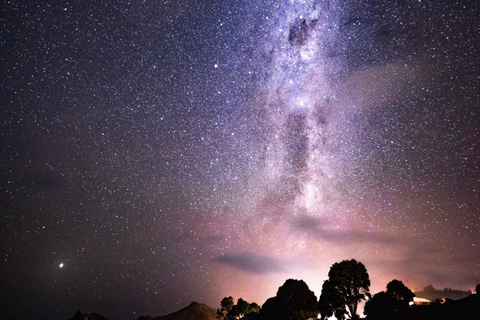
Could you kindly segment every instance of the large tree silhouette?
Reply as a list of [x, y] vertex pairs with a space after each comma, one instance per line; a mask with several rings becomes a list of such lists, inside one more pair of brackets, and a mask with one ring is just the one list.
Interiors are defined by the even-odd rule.
[[317, 299], [314, 293], [310, 291], [306, 283], [302, 280], [297, 280], [289, 279], [279, 288], [275, 297], [268, 299], [262, 307], [258, 316], [258, 319], [265, 320], [305, 320], [310, 318], [314, 318], [318, 317]]
[[412, 300], [415, 295], [409, 288], [404, 285], [402, 281], [400, 281], [395, 279], [387, 284], [387, 292], [380, 292], [374, 295], [373, 298], [368, 301], [365, 306], [365, 311], [364, 311], [367, 316], [371, 316], [377, 314], [384, 314], [392, 311], [396, 309], [404, 309], [408, 307], [410, 300]]
[[339, 263], [336, 263], [331, 267], [328, 275], [328, 279], [323, 286], [319, 302], [319, 308], [323, 320], [333, 315], [338, 319], [343, 319], [346, 317], [354, 319], [358, 318], [357, 311], [358, 303], [366, 297], [369, 293], [370, 280], [366, 268], [362, 263], [355, 260], [345, 260]]
[[364, 309], [364, 314], [368, 317], [379, 314], [385, 314], [393, 310], [393, 301], [391, 297], [386, 292], [382, 291], [373, 296], [371, 299], [366, 302]]
[[395, 279], [387, 284], [387, 292], [386, 290], [387, 295], [391, 296], [394, 301], [394, 309], [400, 309], [408, 307], [410, 300], [412, 300], [415, 295], [409, 288], [404, 285], [402, 281], [401, 281]]
[[329, 280], [326, 280], [322, 287], [322, 292], [319, 301], [319, 310], [321, 313], [321, 319], [323, 320], [334, 316], [338, 319], [343, 319], [346, 312], [346, 306], [340, 294], [331, 284]]

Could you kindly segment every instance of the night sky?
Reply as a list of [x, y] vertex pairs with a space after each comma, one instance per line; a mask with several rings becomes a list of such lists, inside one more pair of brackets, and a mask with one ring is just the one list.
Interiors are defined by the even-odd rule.
[[262, 304], [289, 278], [303, 279], [318, 297], [331, 265], [349, 258], [363, 262], [370, 276], [372, 294], [385, 289], [386, 283], [397, 278], [414, 290], [429, 285], [472, 291], [480, 279], [480, 9], [476, 1], [429, 1], [425, 0], [367, 1], [180, 0], [176, 1], [9, 1], [1, 4], [0, 51], [0, 296], [2, 317], [13, 319], [68, 319], [79, 309], [122, 320], [168, 314], [197, 301], [217, 308], [225, 295]]

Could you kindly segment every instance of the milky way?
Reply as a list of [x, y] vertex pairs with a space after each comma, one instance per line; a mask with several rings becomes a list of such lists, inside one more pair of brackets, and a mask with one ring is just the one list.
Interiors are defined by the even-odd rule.
[[141, 315], [161, 316], [197, 301], [217, 308], [225, 295], [263, 304], [287, 278], [303, 279], [318, 296], [331, 264], [352, 258], [364, 263], [372, 281], [372, 294], [382, 290], [391, 279], [400, 279], [412, 290], [432, 284], [436, 288], [473, 289], [480, 280], [480, 215], [479, 8], [471, 1], [370, 1], [182, 1], [56, 1], [7, 1], [2, 12], [0, 141], [1, 303], [2, 313], [16, 319], [43, 318], [68, 319], [78, 310], [101, 313], [112, 319], [135, 319]]

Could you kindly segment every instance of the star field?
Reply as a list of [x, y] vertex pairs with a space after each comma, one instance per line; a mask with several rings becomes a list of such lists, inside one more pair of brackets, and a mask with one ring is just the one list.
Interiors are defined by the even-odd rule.
[[198, 301], [217, 308], [225, 295], [263, 304], [287, 278], [303, 279], [318, 297], [331, 264], [346, 259], [360, 260], [369, 271], [373, 293], [378, 292], [392, 279], [402, 280], [411, 290], [429, 285], [471, 291], [480, 280], [480, 207], [479, 10], [473, 1], [314, 1], [144, 1], [7, 1], [2, 6], [0, 108], [0, 254], [1, 309], [8, 317], [18, 319], [43, 318], [68, 319], [78, 310], [101, 313], [112, 319], [137, 319], [140, 315], [161, 316]]

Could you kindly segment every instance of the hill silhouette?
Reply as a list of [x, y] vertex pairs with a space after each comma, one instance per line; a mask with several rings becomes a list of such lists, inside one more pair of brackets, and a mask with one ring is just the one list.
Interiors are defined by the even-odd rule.
[[87, 314], [89, 313], [83, 313], [79, 310], [75, 313], [74, 317], [73, 317], [68, 320], [107, 320], [109, 319], [105, 317], [96, 313]]
[[443, 290], [437, 290], [431, 285], [423, 288], [423, 291], [415, 291], [415, 296], [425, 298], [431, 301], [438, 299], [444, 298], [454, 300], [458, 300], [466, 297], [471, 295], [473, 293], [470, 291], [464, 291], [447, 288]]
[[176, 312], [163, 316], [159, 316], [153, 318], [149, 316], [142, 316], [137, 319], [140, 320], [216, 320], [216, 310], [204, 304], [198, 303], [193, 301], [189, 306], [182, 309]]

